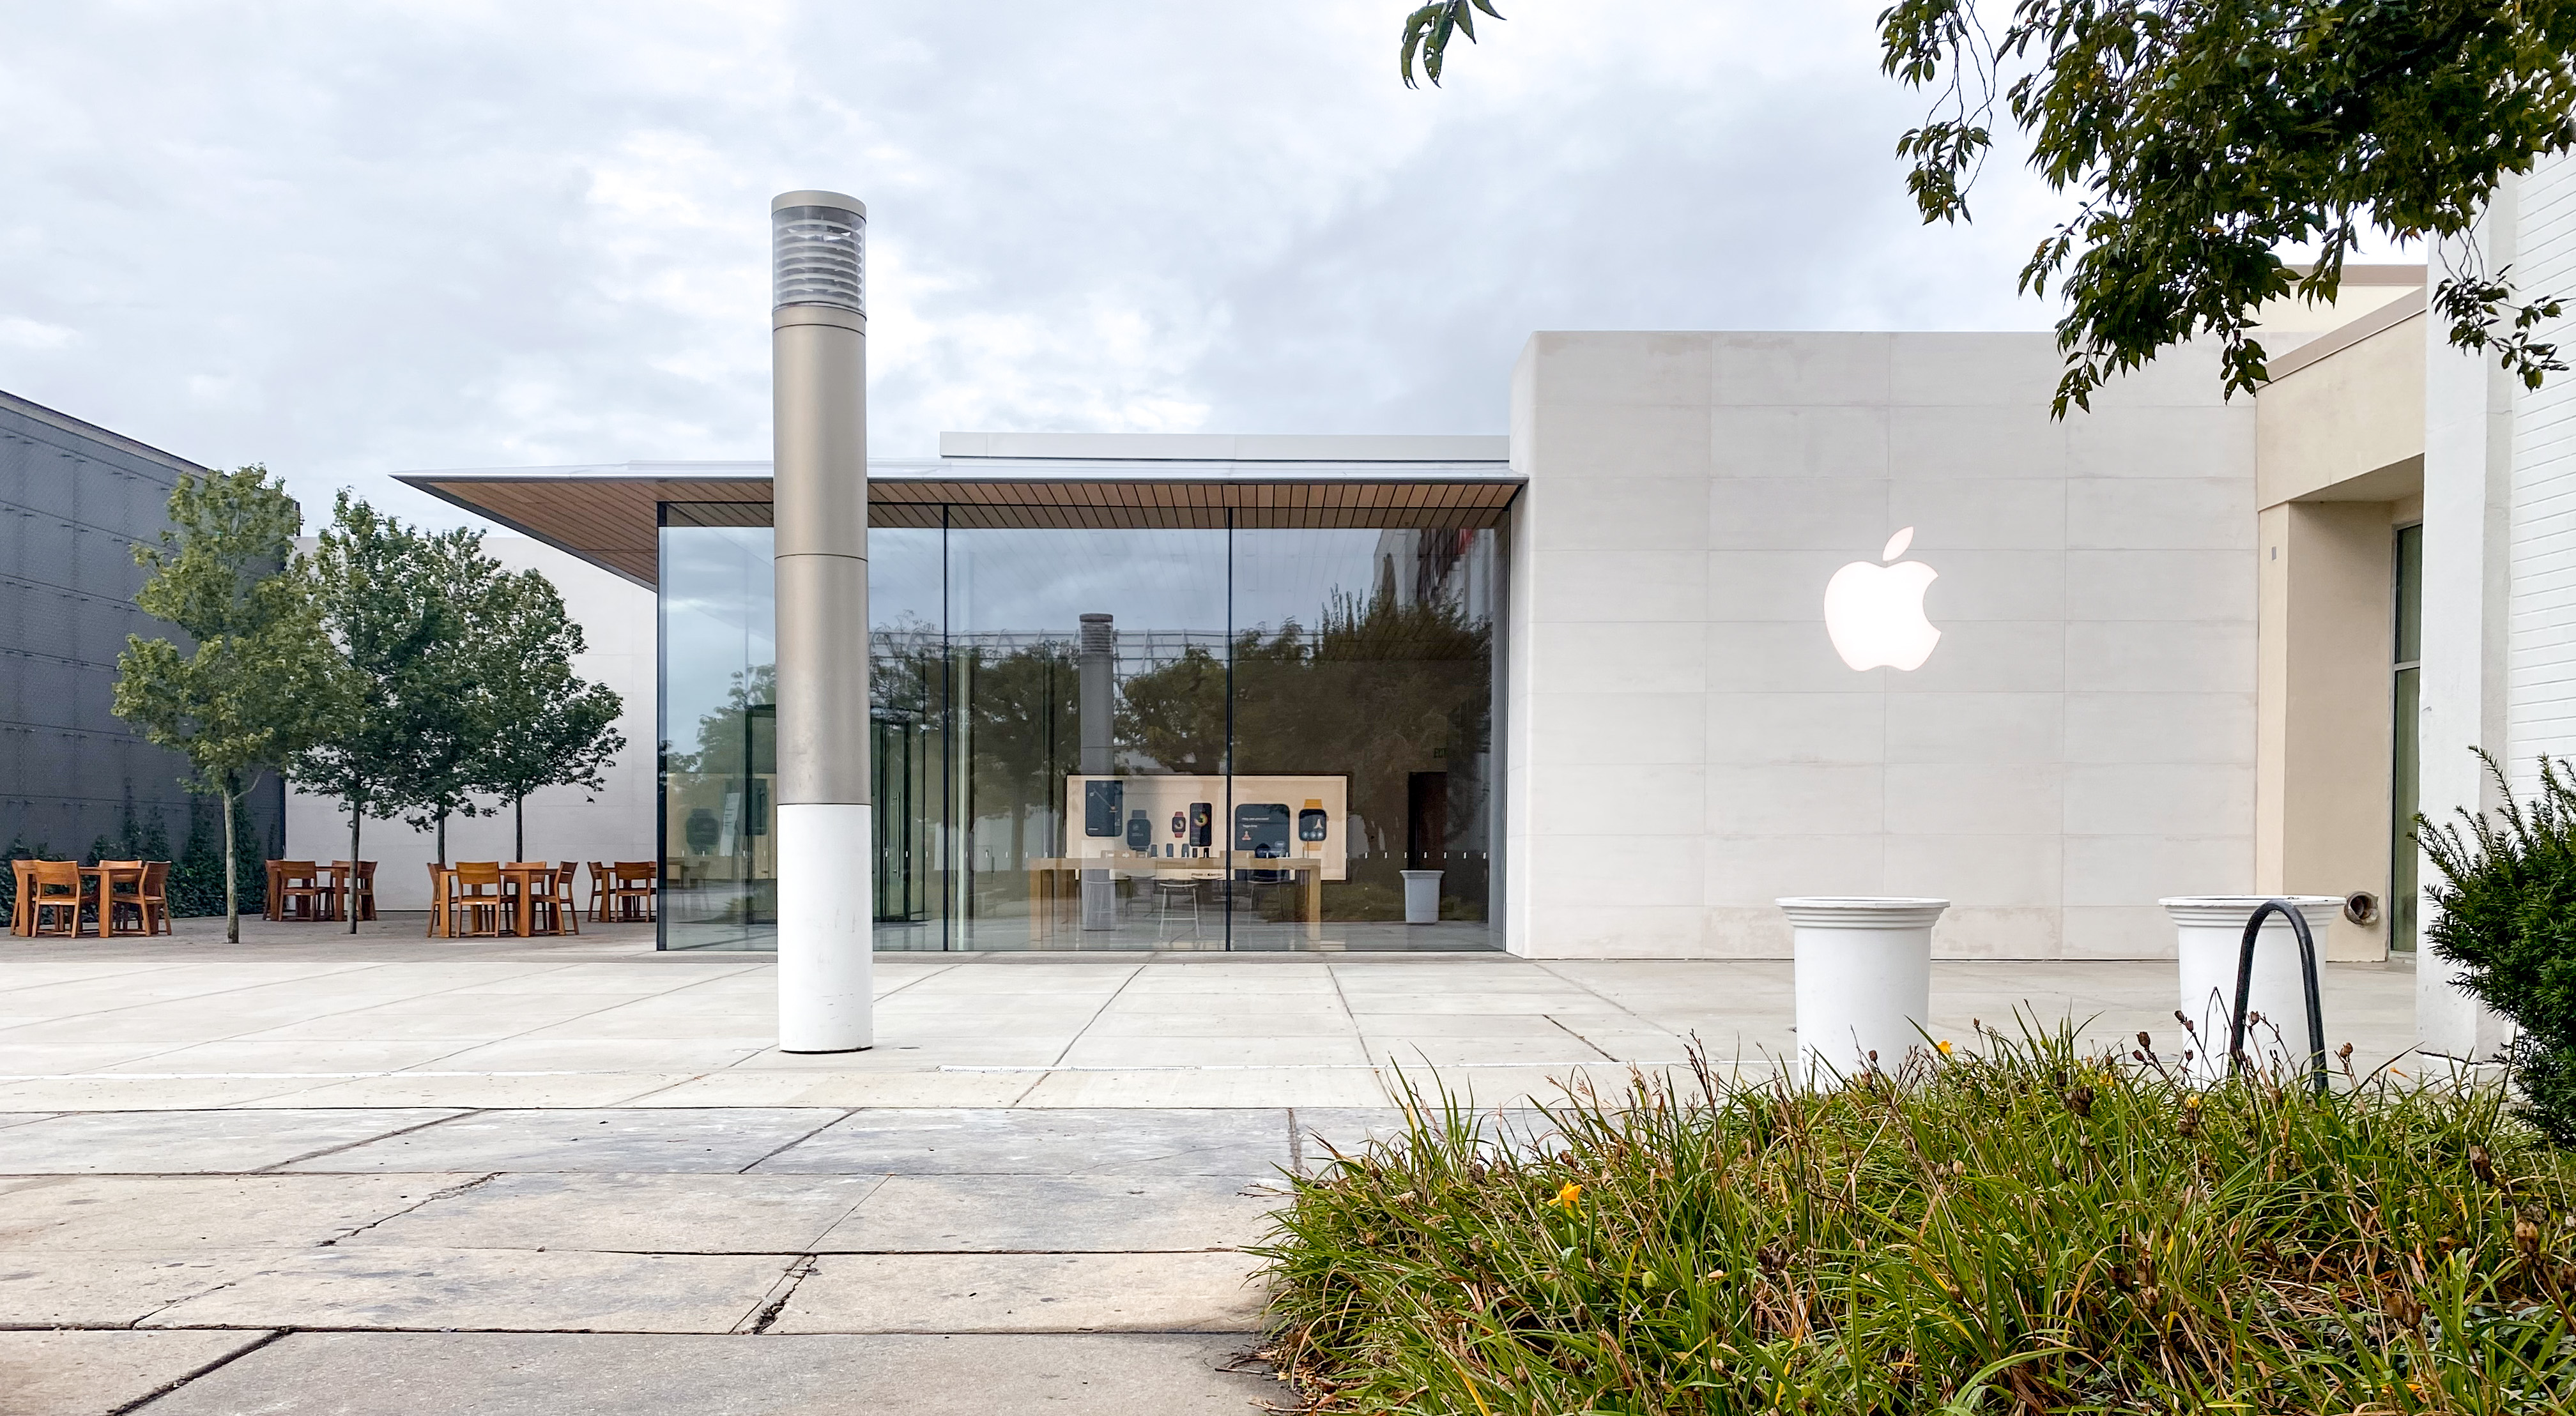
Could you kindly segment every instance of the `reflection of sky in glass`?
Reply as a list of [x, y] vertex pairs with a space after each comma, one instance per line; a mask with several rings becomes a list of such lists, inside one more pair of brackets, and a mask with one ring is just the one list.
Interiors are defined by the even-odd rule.
[[955, 632], [1041, 634], [1071, 638], [1085, 612], [1113, 614], [1121, 631], [1190, 630], [1221, 634], [1226, 624], [1226, 533], [1221, 530], [1069, 530], [965, 529], [950, 531], [951, 605]]
[[1378, 530], [1273, 529], [1235, 531], [1235, 624], [1274, 632], [1291, 619], [1311, 631], [1337, 592], [1364, 601], [1377, 585], [1377, 559], [1385, 532]]
[[[1073, 634], [1083, 613], [1112, 613], [1122, 632], [1162, 630], [1220, 632], [1227, 628], [1228, 533], [1220, 530], [976, 530], [950, 532], [956, 631]], [[1364, 599], [1376, 582], [1381, 530], [1299, 530], [1232, 532], [1233, 625], [1274, 629], [1291, 618], [1311, 628], [1337, 590]]]
[[749, 664], [767, 664], [774, 660], [773, 532], [768, 528], [668, 527], [662, 531], [660, 595], [664, 642], [663, 732], [676, 751], [695, 751], [698, 723], [726, 701], [736, 673]]
[[[1375, 529], [1238, 530], [1210, 530], [1140, 529], [962, 529], [945, 532], [929, 528], [878, 528], [870, 531], [870, 618], [877, 629], [1072, 638], [1084, 613], [1111, 613], [1123, 635], [1173, 630], [1218, 639], [1228, 630], [1227, 580], [1232, 569], [1232, 626], [1275, 631], [1290, 619], [1312, 629], [1337, 592], [1365, 600], [1380, 582], [1380, 558], [1392, 554], [1398, 580], [1410, 575], [1408, 536]], [[664, 529], [662, 591], [667, 668], [664, 701], [666, 731], [680, 750], [692, 750], [697, 722], [724, 703], [737, 671], [774, 660], [773, 537], [769, 528], [674, 527]]]

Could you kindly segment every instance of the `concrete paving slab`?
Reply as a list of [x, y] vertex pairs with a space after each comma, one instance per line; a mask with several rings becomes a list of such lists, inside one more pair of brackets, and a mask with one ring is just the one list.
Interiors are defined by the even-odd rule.
[[44, 1111], [0, 1112], [0, 1129], [6, 1129], [10, 1127], [47, 1119], [63, 1113]]
[[686, 1072], [618, 1072], [530, 1076], [450, 1073], [447, 1063], [438, 1063], [420, 1073], [402, 1073], [305, 1084], [306, 1088], [243, 1104], [250, 1106], [320, 1107], [335, 1106], [436, 1106], [457, 1109], [552, 1109], [620, 1106], [695, 1076]]
[[1144, 1068], [1158, 1067], [1362, 1065], [1373, 1060], [1354, 1032], [1331, 1036], [1293, 1037], [1240, 1036], [1176, 1037], [1083, 1035], [1061, 1058], [1064, 1065], [1091, 1067]]
[[[245, 1172], [273, 1167], [305, 1155], [392, 1134], [460, 1114], [446, 1109], [138, 1111], [68, 1114], [13, 1129], [0, 1153], [0, 1172], [19, 1174], [129, 1173], [142, 1174]], [[423, 1170], [457, 1167], [415, 1166]]]
[[623, 1105], [653, 1107], [1005, 1107], [1020, 1101], [1042, 1074], [966, 1072], [787, 1072], [738, 1068], [692, 1078], [629, 1100]]
[[1288, 1161], [1287, 1117], [1283, 1109], [1234, 1110], [980, 1109], [862, 1110], [760, 1163], [760, 1172], [927, 1174], [1144, 1174], [1244, 1176], [1265, 1174]]
[[1249, 1177], [1169, 1176], [898, 1176], [889, 1178], [811, 1247], [822, 1252], [1174, 1252], [1233, 1248], [1257, 1241], [1287, 1182], [1275, 1173]]
[[[389, 1218], [346, 1242], [431, 1248], [622, 1251], [648, 1253], [806, 1253], [885, 1181], [878, 1176], [507, 1173]], [[7, 1214], [8, 1198], [0, 1195], [0, 1215]]]
[[520, 1331], [728, 1332], [752, 1317], [794, 1259], [777, 1256], [683, 1255], [404, 1248], [384, 1245], [345, 1245], [282, 1256], [270, 1254], [223, 1286], [163, 1309], [141, 1325], [152, 1327], [257, 1327]]
[[89, 1112], [128, 1111], [176, 1111], [246, 1106], [312, 1086], [311, 1080], [288, 1077], [173, 1076], [144, 1074], [129, 1077], [108, 1075], [68, 1076], [0, 1084], [0, 1108]]
[[1051, 1070], [1017, 1101], [1021, 1107], [1068, 1108], [1249, 1108], [1297, 1106], [1376, 1105], [1387, 1100], [1376, 1069], [1364, 1066], [1294, 1067]]
[[827, 1256], [793, 1289], [771, 1330], [775, 1332], [900, 1333], [1061, 1332], [1255, 1332], [1260, 1325], [1265, 1294], [1251, 1282], [1260, 1262], [1244, 1254], [1219, 1252], [1134, 1254], [931, 1254]]
[[1228, 1370], [1247, 1343], [1237, 1336], [1158, 1335], [766, 1336], [655, 1337], [603, 1334], [481, 1334], [294, 1333], [220, 1368], [146, 1407], [145, 1416], [606, 1416], [669, 1411], [697, 1416], [813, 1416], [827, 1412], [899, 1412], [906, 1416], [974, 1416], [1043, 1410], [1058, 1416], [1239, 1416], [1257, 1401], [1282, 1399], [1284, 1387], [1255, 1371]]
[[0, 1193], [0, 1255], [42, 1249], [143, 1252], [170, 1255], [195, 1251], [314, 1246], [338, 1239], [483, 1177], [476, 1174], [413, 1174], [393, 1175], [62, 1176]]
[[0, 1408], [13, 1416], [104, 1416], [196, 1375], [269, 1337], [265, 1332], [96, 1331], [60, 1330], [56, 1331], [0, 1331]]
[[181, 1255], [65, 1250], [23, 1249], [0, 1253], [0, 1327], [125, 1327], [190, 1297], [216, 1290], [277, 1259], [276, 1251], [205, 1251]]
[[347, 1149], [294, 1168], [345, 1172], [450, 1170], [734, 1173], [840, 1119], [842, 1113], [827, 1109], [659, 1109], [488, 1110], [379, 1142]]

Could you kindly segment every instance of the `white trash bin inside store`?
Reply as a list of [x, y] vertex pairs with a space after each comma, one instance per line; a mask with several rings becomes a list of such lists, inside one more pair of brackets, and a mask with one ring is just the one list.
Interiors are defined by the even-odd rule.
[[1404, 922], [1408, 925], [1429, 925], [1439, 923], [1440, 882], [1444, 872], [1440, 870], [1405, 870], [1400, 872], [1403, 879], [1404, 905]]

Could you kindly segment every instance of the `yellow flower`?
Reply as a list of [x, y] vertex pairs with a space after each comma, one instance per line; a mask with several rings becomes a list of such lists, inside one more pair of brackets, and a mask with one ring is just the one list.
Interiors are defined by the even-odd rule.
[[1576, 1209], [1579, 1203], [1583, 1186], [1569, 1182], [1564, 1185], [1553, 1199], [1547, 1202], [1552, 1207], [1560, 1208], [1570, 1214]]
[[1941, 1040], [1936, 1043], [1939, 1052], [1945, 1057], [1950, 1056], [1953, 1051], [1953, 1044], [1948, 1040]]

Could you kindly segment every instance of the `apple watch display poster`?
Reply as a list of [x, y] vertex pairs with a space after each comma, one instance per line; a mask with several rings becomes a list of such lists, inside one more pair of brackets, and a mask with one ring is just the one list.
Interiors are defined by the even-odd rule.
[[1066, 820], [1081, 820], [1081, 831], [1066, 830], [1063, 854], [1077, 861], [1098, 861], [1116, 873], [1119, 860], [1172, 857], [1204, 858], [1207, 879], [1250, 866], [1223, 858], [1230, 855], [1315, 862], [1323, 882], [1347, 880], [1351, 836], [1348, 777], [1337, 774], [1192, 775], [1150, 774], [1116, 777], [1076, 775], [1066, 778]]
[[1085, 836], [1095, 838], [1113, 838], [1120, 835], [1123, 823], [1123, 779], [1085, 779], [1082, 790], [1082, 817], [1085, 823]]

